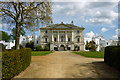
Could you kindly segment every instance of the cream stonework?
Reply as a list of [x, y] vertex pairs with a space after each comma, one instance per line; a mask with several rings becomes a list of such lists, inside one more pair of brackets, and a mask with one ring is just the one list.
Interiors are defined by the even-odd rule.
[[42, 45], [43, 49], [48, 43], [50, 46], [50, 50], [51, 50], [55, 51], [54, 50], [58, 51], [56, 50], [62, 51], [73, 50], [77, 49], [75, 50], [83, 51], [84, 49], [84, 29], [83, 27], [79, 27], [72, 24], [66, 24], [62, 23], [60, 24], [52, 24], [46, 27], [44, 27], [40, 28], [40, 45]]

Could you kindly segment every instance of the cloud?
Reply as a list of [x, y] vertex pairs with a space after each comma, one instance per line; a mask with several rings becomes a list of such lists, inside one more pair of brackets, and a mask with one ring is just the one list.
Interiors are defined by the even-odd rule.
[[109, 30], [105, 28], [102, 28], [101, 30], [103, 33]]
[[116, 31], [115, 29], [116, 35], [112, 36], [114, 39], [118, 39], [118, 36], [120, 36], [120, 29], [116, 29]]
[[88, 32], [90, 33], [86, 33], [86, 37], [91, 38], [96, 35], [94, 33], [93, 31]]
[[114, 25], [109, 26], [112, 28], [113, 28], [117, 27]]
[[[102, 11], [104, 10], [100, 10], [96, 12], [94, 16], [87, 20], [89, 21], [86, 22], [89, 22], [93, 24], [109, 23], [108, 24], [112, 23], [112, 21], [113, 21], [117, 18], [118, 14], [118, 13], [115, 12], [110, 10], [106, 10]], [[108, 14], [109, 12], [109, 16]]]
[[83, 15], [84, 17], [84, 19], [82, 19], [83, 21], [88, 23], [95, 24], [100, 24], [105, 23], [109, 24], [117, 18], [118, 14], [117, 12], [113, 11], [113, 8], [119, 3], [115, 2], [109, 2], [111, 1], [107, 2], [97, 2], [99, 0], [93, 0], [96, 1], [96, 2], [90, 2], [87, 0], [84, 2], [68, 2], [70, 1], [66, 2], [59, 2], [60, 1], [58, 0], [59, 1], [54, 3], [53, 8], [53, 13], [54, 13], [58, 16], [69, 16], [67, 17], [74, 16], [78, 16], [79, 18], [80, 19]]
[[120, 36], [120, 29], [116, 29], [115, 31], [117, 35], [118, 33]]
[[115, 39], [119, 38], [118, 37], [118, 35], [111, 36]]
[[120, 0], [52, 0], [52, 2], [118, 2]]

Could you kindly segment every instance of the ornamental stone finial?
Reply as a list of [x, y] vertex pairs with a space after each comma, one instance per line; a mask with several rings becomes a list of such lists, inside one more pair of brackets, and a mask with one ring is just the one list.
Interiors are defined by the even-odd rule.
[[74, 21], [72, 19], [71, 24], [74, 24]]
[[64, 24], [62, 21], [61, 24]]
[[53, 21], [51, 21], [51, 24], [53, 24]]

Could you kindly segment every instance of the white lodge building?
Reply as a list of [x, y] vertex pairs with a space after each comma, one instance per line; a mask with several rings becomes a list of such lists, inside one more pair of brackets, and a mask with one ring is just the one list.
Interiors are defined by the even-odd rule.
[[52, 24], [46, 27], [44, 27], [40, 28], [40, 46], [41, 44], [43, 48], [48, 44], [50, 44], [50, 50], [57, 50], [62, 51], [67, 50], [65, 51], [69, 50], [73, 50], [77, 48], [77, 50], [82, 50], [83, 52], [84, 48], [84, 29], [86, 28], [76, 26], [72, 24], [64, 24], [62, 21], [61, 24]]

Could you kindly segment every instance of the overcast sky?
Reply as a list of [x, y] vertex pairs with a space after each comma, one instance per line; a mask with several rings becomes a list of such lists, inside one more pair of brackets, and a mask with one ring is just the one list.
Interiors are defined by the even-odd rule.
[[[76, 25], [80, 27], [83, 26], [85, 29], [84, 33], [85, 37], [91, 37], [95, 35], [102, 35], [107, 39], [115, 39], [117, 37], [118, 25], [118, 0], [53, 0], [52, 4], [53, 12], [53, 16], [52, 14], [53, 19], [53, 23], [55, 24], [59, 23], [58, 24], [62, 21], [66, 24], [66, 23], [70, 24], [72, 20], [74, 21], [74, 25]], [[35, 33], [39, 36], [40, 34], [39, 30], [38, 32]], [[27, 35], [32, 35], [29, 33], [27, 33]], [[2, 25], [6, 26], [8, 25], [4, 24]], [[8, 31], [9, 33], [11, 32], [9, 31]]]

